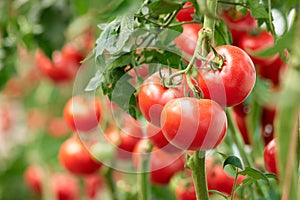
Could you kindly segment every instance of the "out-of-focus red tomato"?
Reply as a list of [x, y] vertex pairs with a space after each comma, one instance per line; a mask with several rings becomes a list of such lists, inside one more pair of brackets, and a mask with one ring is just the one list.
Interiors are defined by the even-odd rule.
[[229, 9], [225, 9], [222, 14], [222, 18], [227, 26], [232, 35], [233, 45], [237, 45], [238, 44], [240, 40], [242, 35], [249, 31], [256, 29], [258, 26], [257, 20], [253, 17], [251, 15], [249, 9], [246, 15], [242, 12], [235, 9], [236, 8], [231, 8]]
[[78, 180], [75, 177], [68, 174], [53, 174], [50, 178], [50, 187], [51, 191], [57, 199], [58, 200], [78, 200], [80, 195], [79, 194], [80, 189]]
[[191, 2], [186, 2], [183, 7], [178, 13], [176, 16], [176, 18], [179, 22], [188, 21], [192, 21], [193, 19], [192, 15], [196, 14], [195, 13], [195, 10], [193, 6], [193, 3]]
[[35, 193], [41, 195], [42, 193], [42, 184], [44, 176], [44, 174], [43, 170], [40, 166], [34, 165], [29, 165], [26, 169], [24, 173], [24, 180], [28, 187]]

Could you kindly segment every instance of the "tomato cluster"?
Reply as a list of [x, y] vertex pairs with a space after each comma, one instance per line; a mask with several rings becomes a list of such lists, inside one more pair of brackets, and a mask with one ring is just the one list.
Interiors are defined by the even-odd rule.
[[52, 55], [52, 60], [46, 56], [42, 50], [37, 50], [35, 56], [36, 65], [43, 75], [45, 76], [54, 82], [67, 82], [72, 80], [75, 76], [80, 66], [80, 62], [83, 60], [84, 56], [75, 46], [71, 44], [66, 44], [61, 51], [54, 51]]
[[[98, 97], [91, 98], [79, 95], [69, 98], [65, 103], [61, 113], [62, 117], [52, 118], [46, 128], [57, 138], [65, 137], [70, 129], [74, 134], [62, 142], [58, 154], [58, 158], [61, 169], [64, 173], [51, 173], [49, 178], [45, 170], [37, 166], [29, 166], [24, 175], [25, 182], [34, 193], [41, 195], [49, 179], [50, 193], [60, 199], [79, 199], [79, 188], [78, 177], [83, 180], [87, 196], [92, 199], [96, 199], [98, 191], [112, 183], [104, 182], [99, 172], [109, 170], [119, 161], [132, 164], [130, 170], [140, 173], [149, 173], [151, 184], [158, 186], [165, 186], [170, 184], [176, 175], [189, 174], [175, 187], [173, 192], [179, 200], [196, 200], [196, 192], [188, 162], [193, 155], [192, 151], [198, 151], [203, 152], [216, 149], [225, 141], [226, 134], [235, 130], [235, 125], [239, 129], [245, 145], [253, 145], [253, 134], [249, 128], [248, 118], [253, 109], [247, 101], [252, 98], [252, 92], [258, 78], [268, 82], [271, 90], [279, 90], [281, 86], [281, 73], [286, 67], [284, 60], [277, 54], [270, 56], [260, 56], [260, 52], [274, 46], [274, 36], [266, 30], [259, 29], [257, 20], [252, 17], [248, 9], [246, 14], [233, 8], [221, 10], [220, 18], [225, 24], [232, 38], [232, 44], [220, 45], [211, 44], [209, 52], [198, 51], [194, 63], [189, 63], [194, 55], [199, 35], [203, 25], [199, 23], [195, 17], [194, 1], [184, 3], [173, 20], [182, 23], [183, 32], [171, 43], [182, 52], [181, 67], [171, 65], [167, 68], [162, 68], [155, 72], [151, 68], [152, 64], [147, 64], [128, 72], [133, 67], [126, 64], [123, 71], [137, 80], [129, 83], [136, 87], [141, 79], [142, 82], [134, 94], [135, 111], [137, 115], [131, 116], [127, 113], [117, 111], [119, 107], [113, 103], [110, 95], [110, 100]], [[61, 51], [54, 51], [50, 60], [41, 49], [35, 52], [35, 62], [42, 75], [56, 83], [71, 81], [75, 76], [86, 54], [71, 44], [66, 44]], [[274, 122], [277, 112], [276, 107], [262, 104], [258, 123], [262, 137], [266, 146], [264, 152], [265, 170], [278, 175], [276, 148], [276, 140], [274, 140]], [[207, 189], [216, 190], [228, 196], [248, 177], [240, 176], [233, 177], [229, 175], [217, 159], [206, 165], [207, 179]], [[94, 151], [85, 140], [81, 141], [81, 137], [85, 139], [100, 135], [104, 141], [113, 147], [111, 158], [112, 162], [108, 164], [103, 162], [102, 155], [98, 157], [94, 155]], [[0, 113], [5, 119], [5, 124], [0, 127], [4, 131], [10, 124], [10, 117]], [[229, 132], [229, 122], [232, 118], [235, 123]], [[108, 84], [108, 90], [112, 90], [115, 84]], [[225, 112], [229, 107], [233, 107], [232, 112]], [[110, 177], [112, 182], [120, 177]], [[143, 54], [138, 49], [135, 54]], [[120, 180], [119, 185], [125, 184]], [[229, 118], [228, 113], [234, 115]], [[226, 143], [233, 144], [232, 140]]]

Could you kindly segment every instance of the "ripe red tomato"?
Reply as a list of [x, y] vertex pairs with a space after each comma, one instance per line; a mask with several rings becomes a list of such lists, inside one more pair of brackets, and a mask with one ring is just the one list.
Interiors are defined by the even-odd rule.
[[67, 102], [64, 108], [63, 113], [64, 119], [71, 129], [84, 132], [86, 132], [96, 128], [97, 127], [101, 117], [101, 109], [100, 100], [96, 98], [94, 100], [90, 100], [83, 98], [85, 97], [78, 96], [74, 96]]
[[[153, 184], [163, 185], [167, 185], [174, 174], [178, 172], [183, 170], [184, 168], [185, 161], [184, 156], [182, 153], [174, 153], [170, 154], [162, 150], [155, 146], [154, 146], [152, 150], [148, 155], [150, 156], [150, 179]], [[140, 165], [142, 157], [147, 156], [145, 155], [147, 147], [148, 141], [149, 140], [140, 140], [136, 145], [134, 149], [134, 153], [132, 159], [133, 159], [133, 163], [137, 170], [137, 171], [141, 172]]]
[[[206, 62], [199, 68], [198, 79], [198, 84], [200, 88], [201, 88], [205, 98], [211, 99], [217, 102], [223, 106], [233, 106], [242, 103], [247, 97], [251, 92], [254, 86], [256, 78], [256, 74], [254, 66], [252, 61], [250, 57], [241, 49], [237, 47], [229, 45], [223, 45], [215, 48], [219, 55], [223, 57], [224, 61], [220, 69], [215, 70], [211, 68], [210, 64]], [[213, 61], [220, 58], [215, 58], [214, 52], [210, 52], [207, 57], [209, 59]]]
[[80, 67], [80, 63], [84, 58], [84, 57], [80, 51], [72, 44], [71, 43], [67, 43], [67, 45], [66, 43], [62, 49], [62, 54], [65, 58], [71, 62], [73, 62], [75, 66], [73, 67]]
[[146, 129], [146, 135], [148, 139], [152, 142], [152, 144], [156, 146], [162, 150], [167, 152], [170, 153], [177, 152], [181, 151], [181, 150], [169, 143], [169, 142], [163, 134], [162, 130], [159, 128], [155, 126], [150, 123], [148, 123]]
[[[200, 24], [183, 24], [182, 27], [183, 27], [183, 31], [174, 41], [174, 42], [184, 55], [184, 58], [188, 58], [191, 57], [194, 53], [195, 47], [196, 49], [196, 45], [198, 38], [198, 33], [202, 27], [202, 25]], [[196, 64], [198, 65], [197, 62]], [[190, 59], [186, 59], [188, 60]]]
[[52, 58], [53, 56], [53, 62], [46, 56], [42, 50], [37, 50], [35, 56], [35, 61], [38, 68], [44, 76], [48, 77], [50, 79], [55, 82], [62, 82], [69, 81], [73, 79], [77, 71], [77, 70], [74, 66], [73, 62], [69, 62], [62, 54], [62, 53], [57, 51], [53, 53]]
[[276, 109], [274, 108], [269, 108], [263, 107], [262, 112], [261, 125], [261, 129], [263, 138], [266, 145], [273, 139], [274, 135], [274, 121], [276, 114]]
[[65, 141], [64, 142], [60, 148], [59, 153], [59, 160], [62, 166], [67, 170], [76, 175], [88, 175], [94, 173], [99, 170], [99, 169], [102, 165], [101, 163], [92, 158], [92, 156], [77, 137], [73, 136]]
[[75, 177], [68, 174], [55, 174], [51, 176], [50, 181], [50, 186], [51, 190], [54, 194], [57, 197], [54, 199], [61, 200], [75, 200], [79, 199], [79, 191], [80, 191], [79, 187], [79, 183], [77, 179]]
[[247, 52], [250, 56], [254, 64], [258, 67], [263, 67], [267, 66], [267, 67], [275, 61], [279, 55], [278, 54], [268, 57], [259, 57], [255, 55], [254, 54], [261, 51], [273, 46], [274, 46], [274, 39], [273, 35], [265, 30], [261, 30], [261, 31], [253, 33], [251, 32], [247, 32], [246, 34], [242, 35], [238, 44], [238, 46]]
[[29, 165], [26, 169], [24, 173], [24, 180], [28, 187], [35, 193], [40, 195], [41, 193], [42, 195], [42, 182], [44, 177], [44, 173], [41, 167], [34, 165]]
[[241, 134], [245, 143], [246, 144], [250, 144], [248, 128], [247, 127], [246, 119], [247, 115], [249, 112], [249, 105], [245, 104], [246, 103], [242, 103], [235, 106], [233, 108], [233, 113], [232, 111], [233, 116], [233, 120], [234, 119]]
[[287, 66], [285, 62], [282, 60], [280, 56], [278, 56], [272, 63], [266, 66], [260, 67], [258, 67], [258, 74], [263, 78], [271, 81], [274, 87], [280, 86], [280, 77], [281, 73], [285, 70]]
[[116, 154], [118, 158], [123, 159], [130, 159], [135, 146], [138, 142], [143, 136], [143, 132], [141, 128], [136, 124], [133, 123], [138, 123], [137, 121], [132, 123], [127, 123], [123, 125], [121, 130], [119, 130], [116, 124], [111, 124], [113, 125], [109, 126], [105, 132], [105, 136], [107, 137], [108, 141], [117, 146], [117, 150]]
[[100, 175], [96, 174], [93, 174], [84, 178], [84, 183], [86, 194], [89, 198], [90, 199], [99, 199], [98, 195], [101, 190], [103, 189], [104, 185], [104, 181]]
[[[181, 84], [175, 88], [170, 88], [164, 87], [162, 83], [162, 79], [158, 71], [147, 78], [143, 83], [140, 88], [138, 95], [138, 100], [140, 109], [143, 115], [146, 119], [148, 121], [155, 125], [155, 126], [160, 127], [160, 118], [161, 112], [165, 104], [172, 99], [184, 96], [183, 88], [183, 84]], [[167, 69], [161, 71], [162, 75], [168, 77], [169, 73]], [[177, 77], [176, 76], [175, 81], [179, 79], [181, 78]], [[172, 71], [175, 72], [175, 70]]]
[[[233, 186], [234, 186], [234, 177], [229, 176], [226, 172], [221, 165], [217, 165], [215, 166], [214, 166], [208, 171], [207, 176], [207, 185], [209, 190], [216, 190], [226, 194], [231, 195]], [[236, 180], [237, 185], [241, 184], [242, 182], [245, 178], [245, 176], [238, 176], [237, 181]]]
[[264, 150], [264, 161], [265, 167], [267, 170], [268, 171], [275, 174], [278, 174], [277, 161], [277, 141], [274, 137], [274, 139], [270, 141], [267, 145]]
[[195, 14], [195, 9], [194, 11], [193, 3], [191, 2], [186, 2], [181, 10], [180, 10], [176, 16], [176, 18], [179, 22], [188, 21], [192, 21], [193, 19], [192, 15]]
[[51, 119], [50, 120], [48, 123], [48, 131], [50, 135], [56, 138], [60, 138], [66, 136], [70, 131], [65, 121], [61, 118], [56, 117]]
[[161, 120], [162, 130], [165, 136], [169, 141], [170, 143], [179, 148], [185, 150], [207, 150], [212, 149], [218, 146], [223, 140], [225, 136], [227, 128], [227, 118], [225, 113], [223, 109], [220, 105], [213, 101], [208, 99], [199, 99], [188, 97], [184, 97], [171, 100], [164, 107], [161, 116]]
[[185, 179], [181, 181], [176, 187], [175, 193], [178, 200], [197, 200], [195, 188], [193, 182], [191, 181], [186, 182]]
[[242, 12], [235, 9], [236, 8], [231, 8], [229, 9], [225, 9], [222, 14], [222, 16], [221, 16], [228, 28], [231, 33], [234, 46], [238, 44], [242, 35], [249, 31], [256, 29], [258, 26], [257, 20], [253, 17], [251, 15], [249, 9], [246, 15]]

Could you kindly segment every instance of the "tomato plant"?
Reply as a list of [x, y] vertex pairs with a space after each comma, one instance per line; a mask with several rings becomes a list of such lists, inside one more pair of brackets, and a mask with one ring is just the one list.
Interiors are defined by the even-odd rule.
[[256, 74], [254, 66], [252, 61], [248, 55], [241, 49], [234, 46], [226, 45], [224, 46], [220, 46], [214, 49], [218, 54], [218, 56], [214, 55], [214, 53], [210, 52], [207, 57], [210, 60], [214, 61], [218, 61], [219, 65], [214, 68], [213, 64], [206, 63], [199, 69], [198, 78], [197, 80], [205, 98], [209, 98], [216, 101], [223, 106], [233, 106], [238, 104], [244, 101], [253, 89], [255, 82], [256, 78]]
[[[120, 0], [58, 1], [23, 1], [13, 0], [0, 2], [0, 200], [23, 199], [106, 199], [110, 200], [191, 199], [203, 200], [214, 199], [299, 199], [299, 147], [299, 112], [300, 92], [297, 86], [300, 81], [299, 1], [293, 0], [287, 2], [260, 0], [230, 1], [226, 0], [140, 0], [134, 1]], [[72, 130], [74, 135], [67, 136]]]

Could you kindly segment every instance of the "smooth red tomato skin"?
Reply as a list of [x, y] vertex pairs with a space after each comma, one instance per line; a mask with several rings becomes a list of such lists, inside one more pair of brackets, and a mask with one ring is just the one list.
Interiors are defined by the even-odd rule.
[[96, 98], [94, 101], [90, 101], [86, 100], [82, 97], [78, 96], [74, 96], [67, 102], [64, 108], [63, 113], [64, 118], [69, 127], [73, 129], [73, 130], [86, 132], [91, 130], [97, 127], [101, 117], [101, 109], [100, 100]]
[[80, 51], [72, 44], [68, 43], [67, 45], [66, 43], [62, 49], [62, 53], [66, 59], [71, 61], [72, 63], [73, 61], [76, 66], [77, 64], [77, 67], [80, 67], [80, 63], [84, 58], [84, 57]]
[[259, 52], [270, 47], [274, 46], [274, 39], [273, 35], [265, 30], [263, 30], [258, 33], [254, 34], [252, 34], [248, 32], [242, 36], [238, 44], [238, 46], [247, 52], [250, 56], [254, 64], [259, 67], [264, 67], [269, 65], [276, 60], [279, 55], [278, 54], [268, 57], [260, 57], [253, 55], [254, 53]]
[[[139, 106], [142, 113], [146, 120], [158, 127], [160, 127], [160, 118], [161, 112], [165, 104], [172, 99], [184, 96], [183, 87], [180, 83], [179, 87], [173, 88], [168, 88], [164, 87], [162, 83], [162, 79], [159, 74], [159, 72], [156, 72], [146, 79], [141, 86], [138, 94]], [[167, 77], [169, 73], [167, 69], [161, 71], [163, 75]], [[175, 72], [175, 70], [172, 71]]]
[[[126, 130], [118, 130], [118, 128], [114, 126], [110, 126], [105, 132], [105, 136], [107, 137], [108, 141], [117, 146], [117, 150], [116, 154], [118, 158], [123, 159], [130, 159], [135, 146], [140, 140], [143, 134], [140, 130], [133, 130], [135, 129], [130, 128]], [[131, 132], [127, 132], [131, 129], [133, 131]]]
[[245, 143], [246, 144], [250, 144], [249, 133], [247, 126], [247, 122], [246, 121], [247, 115], [249, 112], [249, 105], [245, 104], [246, 103], [242, 103], [235, 106], [234, 106], [232, 110], [233, 118], [234, 119], [239, 130], [242, 136]]
[[279, 56], [270, 64], [262, 67], [258, 67], [258, 74], [263, 78], [271, 81], [274, 87], [276, 87], [280, 86], [280, 77], [281, 73], [285, 70], [287, 66], [285, 62], [284, 62], [280, 56]]
[[172, 100], [166, 104], [162, 112], [161, 120], [162, 130], [165, 136], [169, 141], [170, 143], [179, 148], [185, 150], [208, 150], [213, 149], [219, 145], [222, 141], [226, 133], [227, 127], [227, 118], [225, 113], [223, 109], [220, 105], [213, 101], [208, 99], [199, 99], [188, 97], [183, 97]]
[[222, 14], [222, 16], [221, 16], [228, 28], [231, 33], [234, 46], [235, 45], [237, 45], [239, 43], [241, 36], [247, 32], [248, 32], [257, 28], [258, 28], [258, 24], [256, 19], [251, 16], [250, 11], [247, 12], [247, 15], [235, 9], [225, 9]]
[[146, 129], [146, 135], [148, 139], [152, 142], [152, 144], [156, 146], [164, 151], [165, 151], [169, 153], [177, 152], [181, 151], [181, 150], [169, 143], [169, 142], [164, 135], [161, 129], [155, 126], [150, 123], [148, 123]]
[[88, 151], [83, 145], [79, 139], [75, 137], [71, 137], [64, 142], [60, 148], [59, 153], [59, 160], [62, 166], [70, 172], [76, 175], [87, 175], [92, 174], [98, 171], [102, 165], [101, 163], [92, 158], [91, 154]]
[[[184, 158], [184, 154], [180, 153], [173, 153], [171, 154], [164, 151], [155, 146], [154, 146], [151, 152], [150, 154], [149, 152], [150, 158], [150, 179], [153, 184], [160, 185], [167, 185], [174, 174], [184, 169], [185, 160]], [[144, 153], [146, 152], [148, 140], [143, 139], [145, 140], [140, 140], [136, 145], [134, 149], [134, 153], [132, 159], [133, 159], [133, 163], [137, 171], [141, 171], [140, 169], [140, 165], [141, 159]]]
[[[256, 74], [253, 62], [246, 52], [239, 48], [231, 45], [223, 45], [215, 48], [219, 55], [224, 57], [224, 62], [220, 70], [213, 70], [209, 64], [205, 63], [199, 68], [198, 79], [197, 79], [199, 87], [201, 88], [205, 98], [211, 99], [217, 102], [222, 106], [230, 107], [242, 103], [246, 99], [251, 92], [254, 86], [256, 79]], [[210, 52], [206, 58], [213, 60], [215, 59], [214, 53]]]
[[69, 81], [73, 79], [77, 71], [78, 70], [73, 67], [73, 63], [71, 63], [61, 54], [62, 53], [57, 51], [53, 53], [53, 62], [46, 56], [42, 50], [37, 50], [35, 56], [35, 62], [37, 66], [38, 69], [40, 70], [42, 74], [50, 79], [54, 82], [64, 82]]
[[183, 31], [174, 41], [174, 42], [179, 49], [181, 50], [184, 55], [189, 56], [191, 57], [193, 54], [196, 47], [196, 45], [198, 38], [198, 33], [202, 27], [202, 25], [200, 24], [184, 24], [183, 26], [182, 24], [183, 30]]
[[[234, 177], [229, 176], [226, 172], [221, 165], [215, 165], [217, 166], [213, 166], [207, 173], [207, 185], [209, 190], [217, 190], [223, 193], [225, 193], [229, 195], [231, 194], [234, 183]], [[237, 181], [237, 185], [241, 184], [242, 182], [245, 178], [244, 176], [238, 176]]]
[[50, 182], [50, 186], [52, 191], [55, 195], [57, 200], [75, 200], [79, 199], [79, 193], [80, 189], [78, 180], [73, 176], [66, 174], [55, 174], [51, 176]]
[[29, 165], [26, 169], [24, 173], [24, 180], [27, 185], [34, 193], [38, 194], [42, 194], [42, 182], [44, 175], [43, 170], [38, 166], [33, 165]]
[[99, 192], [103, 189], [104, 185], [104, 181], [101, 176], [97, 174], [95, 174], [85, 177], [84, 182], [84, 183], [86, 194], [90, 199], [96, 199], [97, 196]]
[[270, 141], [267, 145], [264, 150], [264, 161], [265, 167], [267, 170], [268, 171], [275, 174], [278, 174], [277, 161], [277, 141], [274, 137], [274, 139]]
[[186, 2], [183, 7], [178, 13], [176, 16], [176, 18], [179, 22], [188, 21], [192, 21], [193, 19], [192, 15], [195, 14], [195, 11], [193, 7], [191, 6], [193, 6], [192, 2]]

